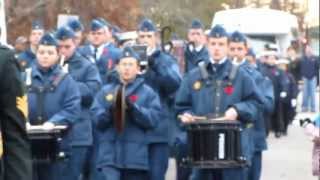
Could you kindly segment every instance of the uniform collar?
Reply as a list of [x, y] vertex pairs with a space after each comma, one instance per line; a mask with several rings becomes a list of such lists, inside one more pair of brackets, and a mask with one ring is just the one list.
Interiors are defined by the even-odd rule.
[[32, 77], [39, 78], [42, 80], [46, 80], [46, 79], [51, 77], [59, 73], [61, 70], [58, 64], [53, 65], [53, 66], [48, 69], [46, 69], [46, 70], [39, 66], [41, 65], [37, 64], [38, 65], [34, 66], [35, 70], [32, 74]]
[[[144, 79], [142, 77], [138, 76], [134, 79], [134, 80], [127, 84], [126, 89], [126, 96], [133, 94], [136, 90], [144, 84]], [[121, 84], [119, 78], [118, 80], [118, 84]]]
[[31, 47], [29, 47], [25, 52], [27, 53], [25, 54], [29, 54], [27, 55], [34, 59], [35, 57], [36, 59], [36, 56], [34, 52], [33, 53]]
[[80, 60], [80, 55], [76, 50], [73, 55], [66, 61], [65, 60], [65, 64], [68, 64], [76, 62]]
[[227, 57], [222, 58], [218, 63], [217, 62], [213, 60], [214, 59], [210, 57], [210, 60], [211, 64], [214, 64], [212, 65], [216, 64], [222, 64], [226, 62], [227, 61]]
[[201, 52], [199, 51], [203, 50], [204, 46], [202, 45], [201, 45], [195, 48], [196, 53], [197, 52]]

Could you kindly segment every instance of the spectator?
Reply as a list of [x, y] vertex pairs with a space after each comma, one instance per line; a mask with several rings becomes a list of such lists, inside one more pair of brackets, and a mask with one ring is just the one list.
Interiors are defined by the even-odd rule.
[[300, 71], [304, 84], [303, 91], [303, 95], [302, 112], [306, 112], [309, 110], [309, 106], [310, 108], [311, 112], [315, 112], [315, 99], [316, 85], [316, 81], [319, 70], [319, 63], [317, 60], [317, 58], [313, 55], [312, 50], [310, 46], [306, 46], [304, 55], [300, 64]]

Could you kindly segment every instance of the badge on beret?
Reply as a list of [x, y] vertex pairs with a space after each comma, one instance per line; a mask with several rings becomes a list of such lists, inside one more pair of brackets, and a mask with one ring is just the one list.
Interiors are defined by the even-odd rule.
[[113, 101], [114, 97], [113, 94], [109, 94], [105, 97], [106, 99], [106, 100], [110, 102]]
[[200, 81], [196, 81], [193, 85], [193, 89], [196, 90], [200, 90], [202, 85]]

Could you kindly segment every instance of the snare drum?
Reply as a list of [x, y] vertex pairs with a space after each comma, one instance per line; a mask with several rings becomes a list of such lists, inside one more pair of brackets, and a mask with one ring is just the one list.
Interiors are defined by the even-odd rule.
[[63, 136], [66, 129], [66, 127], [65, 126], [59, 127], [59, 126], [52, 130], [48, 131], [49, 130], [45, 130], [40, 126], [33, 126], [27, 131], [31, 144], [33, 162], [40, 163], [49, 163], [65, 157], [65, 156], [64, 152], [60, 150], [60, 144], [62, 140], [62, 136]]
[[199, 121], [186, 125], [188, 140], [188, 154], [186, 158], [184, 158], [182, 162], [184, 166], [209, 169], [229, 168], [233, 168], [242, 167], [246, 165], [246, 160], [242, 154], [241, 149], [241, 138], [240, 134], [242, 129], [239, 122], [235, 121], [205, 120]]

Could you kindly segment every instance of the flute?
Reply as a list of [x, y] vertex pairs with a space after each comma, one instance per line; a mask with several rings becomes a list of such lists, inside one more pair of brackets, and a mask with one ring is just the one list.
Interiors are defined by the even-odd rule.
[[61, 68], [62, 66], [63, 71], [67, 73], [68, 71], [68, 64], [64, 64], [65, 62], [65, 56], [61, 55], [60, 64]]

